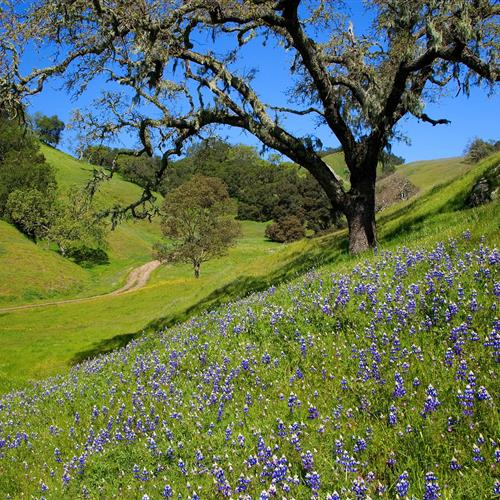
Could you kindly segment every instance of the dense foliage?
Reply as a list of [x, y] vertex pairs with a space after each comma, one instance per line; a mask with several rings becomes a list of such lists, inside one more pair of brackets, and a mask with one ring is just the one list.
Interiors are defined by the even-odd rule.
[[56, 187], [55, 175], [53, 169], [47, 164], [43, 155], [41, 154], [39, 144], [34, 136], [16, 121], [0, 118], [0, 217], [6, 217], [6, 208], [9, 197], [14, 191], [30, 192], [32, 198], [36, 197], [41, 201], [53, 197], [53, 193]]
[[[278, 220], [288, 216], [296, 217], [311, 230], [315, 232], [327, 230], [339, 221], [340, 213], [332, 208], [330, 201], [316, 180], [307, 172], [291, 164], [280, 164], [278, 158], [275, 163], [262, 159], [254, 147], [243, 145], [232, 145], [220, 139], [213, 137], [195, 144], [188, 150], [185, 158], [169, 165], [159, 188], [160, 192], [165, 195], [187, 181], [196, 173], [220, 179], [226, 184], [231, 197], [237, 200], [237, 218], [241, 220], [268, 221], [272, 219]], [[144, 187], [151, 183], [160, 158], [141, 156], [134, 156], [132, 151], [98, 146], [87, 148], [82, 156], [93, 164], [115, 169], [127, 179]]]
[[49, 145], [54, 147], [58, 145], [61, 139], [61, 135], [65, 127], [64, 122], [59, 119], [57, 115], [49, 116], [40, 113], [36, 113], [33, 117], [33, 129], [41, 141]]
[[348, 273], [314, 271], [292, 283], [253, 296], [149, 337], [144, 337], [115, 352], [87, 362], [73, 369], [70, 375], [42, 382], [33, 388], [5, 395], [0, 404], [0, 492], [11, 497], [32, 496], [50, 498], [171, 498], [365, 498], [379, 496], [395, 498], [490, 498], [499, 494], [500, 484], [495, 478], [500, 456], [498, 437], [498, 364], [500, 360], [500, 326], [497, 315], [500, 294], [498, 249], [486, 246], [465, 232], [461, 241], [442, 242], [429, 250], [404, 248], [355, 265]]
[[265, 236], [272, 241], [283, 243], [299, 240], [305, 236], [305, 230], [303, 225], [298, 217], [291, 215], [293, 216], [286, 216], [277, 220], [266, 227]]
[[166, 195], [162, 208], [162, 221], [161, 225], [163, 236], [167, 239], [167, 243], [156, 244], [156, 255], [160, 260], [168, 262], [186, 262], [192, 264], [195, 277], [199, 277], [201, 264], [215, 257], [226, 254], [229, 247], [233, 246], [240, 233], [240, 224], [234, 220], [234, 205], [224, 184], [220, 179], [197, 174], [188, 181]]
[[238, 219], [245, 220], [266, 221], [292, 216], [298, 217], [310, 229], [316, 232], [328, 229], [338, 220], [340, 214], [332, 209], [330, 202], [317, 182], [311, 175], [294, 165], [273, 163], [262, 159], [253, 147], [242, 145], [233, 146], [219, 139], [208, 139], [194, 146], [189, 150], [186, 158], [178, 162], [167, 171], [163, 185], [166, 191], [197, 172], [222, 179], [228, 187], [230, 196], [238, 201]]
[[479, 138], [475, 138], [468, 144], [465, 150], [465, 156], [467, 161], [471, 163], [476, 163], [490, 155], [500, 150], [500, 141], [488, 140], [484, 140]]

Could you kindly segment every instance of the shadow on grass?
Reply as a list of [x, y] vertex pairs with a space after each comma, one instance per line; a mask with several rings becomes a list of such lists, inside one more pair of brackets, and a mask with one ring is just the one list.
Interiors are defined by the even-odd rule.
[[90, 349], [76, 353], [70, 361], [70, 365], [75, 365], [97, 356], [109, 353], [117, 349], [124, 347], [132, 340], [141, 334], [143, 332], [133, 332], [135, 333], [120, 334], [108, 339], [103, 340], [94, 344]]
[[292, 260], [288, 262], [268, 275], [256, 277], [252, 276], [242, 276], [215, 290], [198, 302], [181, 312], [155, 319], [138, 332], [117, 335], [109, 339], [102, 340], [92, 345], [90, 349], [76, 353], [70, 361], [72, 366], [99, 355], [108, 353], [116, 349], [123, 347], [129, 342], [143, 334], [160, 330], [185, 321], [189, 318], [209, 310], [214, 309], [228, 302], [240, 299], [252, 293], [258, 292], [292, 279], [306, 272], [312, 268], [327, 264], [347, 257], [347, 241], [346, 237], [334, 238], [330, 235], [319, 238], [315, 241], [316, 245], [312, 250], [302, 254], [298, 253], [293, 256]]

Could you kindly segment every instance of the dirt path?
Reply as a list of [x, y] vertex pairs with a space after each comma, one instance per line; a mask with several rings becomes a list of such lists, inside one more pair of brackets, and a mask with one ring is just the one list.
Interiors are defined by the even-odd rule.
[[0, 314], [19, 310], [43, 307], [62, 304], [83, 302], [108, 296], [115, 296], [136, 290], [144, 286], [149, 279], [151, 274], [161, 263], [159, 260], [154, 260], [132, 270], [128, 276], [124, 286], [111, 292], [104, 294], [87, 297], [72, 299], [61, 300], [35, 304], [29, 304], [5, 308], [0, 308]]

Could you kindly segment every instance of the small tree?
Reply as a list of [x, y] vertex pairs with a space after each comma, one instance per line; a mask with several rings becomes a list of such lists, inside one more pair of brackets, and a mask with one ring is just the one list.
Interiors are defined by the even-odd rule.
[[476, 137], [469, 143], [465, 151], [465, 158], [468, 163], [476, 163], [488, 156], [492, 154], [500, 149], [500, 141], [486, 141], [482, 139]]
[[266, 237], [272, 241], [282, 243], [289, 242], [301, 239], [305, 237], [305, 230], [303, 224], [298, 217], [291, 215], [282, 218], [268, 225], [265, 232]]
[[68, 255], [68, 250], [72, 250], [76, 246], [90, 248], [102, 248], [106, 246], [106, 236], [108, 228], [106, 223], [97, 213], [90, 204], [85, 192], [74, 187], [69, 192], [67, 198], [63, 200], [59, 200], [53, 210], [53, 217], [50, 228], [47, 232], [47, 238], [57, 244], [60, 253], [64, 256]]
[[65, 124], [55, 115], [50, 117], [36, 112], [33, 118], [35, 131], [38, 135], [41, 141], [55, 147], [60, 143], [61, 134], [65, 127]]
[[55, 188], [48, 192], [44, 193], [37, 189], [33, 188], [23, 190], [19, 189], [10, 193], [5, 210], [8, 221], [13, 223], [19, 230], [34, 240], [42, 239], [46, 237], [53, 223], [54, 215], [54, 208], [56, 192]]
[[172, 240], [168, 243], [160, 244], [155, 247], [155, 253], [160, 260], [167, 262], [185, 262], [193, 264], [195, 278], [199, 278], [201, 263], [226, 253], [227, 249], [234, 244], [236, 239], [240, 232], [240, 225], [234, 220], [235, 206], [228, 193], [227, 188], [221, 180], [201, 175], [194, 175], [189, 181], [170, 192], [165, 198], [163, 206], [162, 232], [165, 237]]

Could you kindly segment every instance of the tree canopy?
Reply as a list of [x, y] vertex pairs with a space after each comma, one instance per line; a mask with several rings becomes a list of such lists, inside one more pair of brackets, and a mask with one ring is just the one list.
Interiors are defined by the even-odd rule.
[[40, 113], [36, 113], [33, 117], [33, 129], [37, 134], [42, 142], [43, 142], [54, 147], [58, 145], [60, 141], [62, 132], [64, 130], [65, 126], [64, 122], [59, 119], [56, 114], [50, 117]]
[[[78, 121], [87, 126], [87, 138], [100, 141], [125, 130], [136, 131], [145, 153], [152, 156], [157, 147], [162, 153], [162, 161], [152, 183], [160, 181], [171, 157], [182, 152], [185, 142], [210, 126], [225, 125], [241, 128], [256, 136], [265, 146], [275, 149], [306, 169], [317, 179], [334, 206], [339, 207], [347, 217], [350, 235], [349, 250], [356, 253], [376, 244], [375, 215], [375, 187], [377, 163], [383, 150], [397, 133], [397, 123], [410, 114], [431, 125], [448, 124], [447, 118], [428, 116], [424, 104], [438, 98], [446, 87], [453, 85], [467, 94], [475, 83], [492, 86], [500, 80], [498, 61], [500, 6], [490, 0], [375, 0], [370, 3], [374, 21], [370, 33], [358, 35], [342, 3], [323, 0], [124, 0], [115, 4], [98, 0], [37, 0], [28, 13], [15, 9], [2, 11], [0, 42], [0, 91], [4, 108], [13, 109], [19, 101], [42, 90], [49, 77], [64, 75], [69, 87], [80, 93], [95, 77], [104, 76], [110, 84], [91, 112], [78, 114]], [[266, 102], [252, 85], [252, 72], [239, 65], [241, 50], [248, 44], [273, 43], [282, 48], [295, 83], [287, 96], [288, 104]], [[350, 174], [350, 188], [348, 192], [320, 156], [321, 146], [311, 133], [301, 137], [285, 127], [286, 115], [314, 115], [318, 122], [328, 127], [341, 144]], [[30, 40], [56, 49], [55, 62], [49, 67], [35, 69], [29, 74], [21, 74], [21, 46]]]
[[195, 277], [199, 277], [201, 264], [217, 256], [224, 255], [229, 247], [233, 245], [240, 232], [239, 223], [234, 220], [235, 207], [224, 184], [221, 180], [197, 174], [192, 177], [189, 181], [168, 193], [162, 207], [162, 234], [171, 241], [156, 246], [156, 255], [160, 260], [170, 262], [185, 262], [192, 263]]
[[56, 186], [55, 172], [46, 162], [36, 138], [16, 120], [9, 120], [5, 118], [0, 118], [0, 217], [5, 216], [9, 196], [15, 191], [25, 192], [30, 191], [37, 191], [39, 195], [33, 194], [39, 199], [51, 199]]

